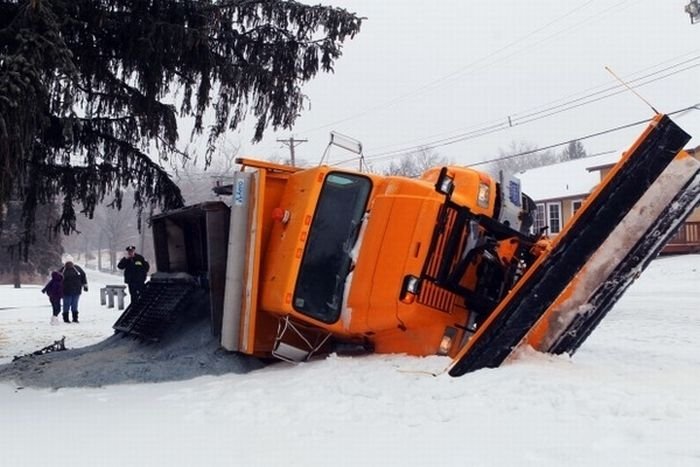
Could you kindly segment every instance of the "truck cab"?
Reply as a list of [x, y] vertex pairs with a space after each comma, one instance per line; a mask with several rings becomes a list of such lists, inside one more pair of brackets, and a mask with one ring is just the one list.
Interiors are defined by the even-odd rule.
[[[503, 284], [507, 275], [513, 283], [535, 240], [529, 232], [533, 210], [517, 190], [515, 201], [521, 217], [512, 227], [499, 221], [498, 215], [506, 215], [501, 184], [485, 173], [462, 167], [448, 167], [427, 171], [421, 179], [366, 174], [322, 166], [287, 173], [266, 163], [242, 160], [244, 167], [254, 170], [248, 213], [254, 212], [264, 233], [258, 245], [247, 241], [246, 276], [255, 275], [257, 280], [248, 280], [244, 295], [254, 294], [255, 300], [241, 300], [242, 315], [232, 318], [243, 326], [242, 338], [248, 353], [292, 359], [336, 346], [384, 352], [404, 352], [417, 355], [453, 354], [507, 291]], [[283, 187], [270, 191], [268, 176], [285, 173]]]

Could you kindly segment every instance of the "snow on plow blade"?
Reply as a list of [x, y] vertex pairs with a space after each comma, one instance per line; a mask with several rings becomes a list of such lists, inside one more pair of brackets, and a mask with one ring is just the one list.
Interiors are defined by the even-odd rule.
[[573, 352], [582, 343], [627, 287], [655, 255], [697, 202], [698, 162], [684, 153], [679, 153], [690, 137], [665, 115], [658, 115], [592, 194], [560, 235], [554, 240], [551, 250], [542, 255], [470, 339], [454, 359], [448, 374], [456, 376], [483, 368], [499, 366], [523, 340], [538, 350], [558, 352]]
[[[576, 283], [581, 286], [553, 312], [551, 321], [543, 318], [532, 331], [533, 345], [537, 350], [558, 354], [566, 353], [573, 354], [606, 315], [622, 294], [657, 255], [700, 201], [700, 162], [682, 153], [669, 166], [596, 254], [589, 263], [597, 266], [584, 268], [576, 278]], [[617, 258], [619, 245], [628, 253], [621, 262]], [[647, 222], [651, 215], [657, 218], [652, 224]], [[606, 261], [606, 257], [615, 257], [615, 261]], [[680, 186], [680, 192], [674, 195]]]

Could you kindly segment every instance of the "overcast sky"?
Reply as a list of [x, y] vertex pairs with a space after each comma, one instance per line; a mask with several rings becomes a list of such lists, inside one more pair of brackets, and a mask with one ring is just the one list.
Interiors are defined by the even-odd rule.
[[[630, 91], [623, 91], [605, 66], [627, 81], [659, 111], [669, 113], [700, 103], [700, 24], [692, 25], [684, 9], [689, 0], [546, 0], [532, 1], [442, 0], [435, 2], [412, 0], [334, 0], [329, 3], [367, 18], [355, 39], [347, 42], [334, 74], [322, 74], [304, 87], [311, 106], [297, 121], [293, 131], [269, 132], [263, 142], [252, 146], [250, 127], [230, 136], [242, 144], [241, 155], [263, 158], [288, 156], [288, 149], [275, 140], [293, 136], [309, 140], [297, 147], [297, 158], [315, 164], [321, 158], [332, 130], [361, 140], [367, 161], [379, 170], [402, 150], [420, 146], [433, 146], [436, 152], [464, 165], [494, 158], [516, 141], [544, 147], [652, 117], [653, 111]], [[639, 126], [583, 141], [589, 153], [626, 149], [643, 127]], [[694, 137], [691, 144], [700, 145], [700, 109], [672, 117]], [[328, 156], [332, 164], [355, 156], [334, 148]]]

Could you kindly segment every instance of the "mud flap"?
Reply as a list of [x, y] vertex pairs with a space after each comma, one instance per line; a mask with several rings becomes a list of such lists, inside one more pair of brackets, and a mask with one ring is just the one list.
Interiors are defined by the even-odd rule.
[[[589, 197], [575, 217], [555, 240], [551, 250], [541, 256], [459, 352], [452, 363], [449, 374], [455, 377], [482, 368], [499, 366], [524, 339], [538, 349], [576, 348], [582, 342], [565, 344], [561, 337], [573, 329], [576, 313], [570, 314], [570, 318], [560, 321], [565, 303], [572, 309], [592, 311], [588, 300], [617, 269], [628, 278], [633, 270], [649, 261], [655, 247], [642, 245], [655, 224], [664, 224], [664, 213], [678, 193], [685, 191], [688, 181], [681, 187], [672, 188], [668, 186], [670, 177], [660, 177], [690, 138], [687, 134], [666, 116], [659, 114], [600, 185]], [[649, 189], [651, 193], [647, 199], [653, 199], [653, 193], [670, 191], [670, 200], [663, 202], [660, 212], [650, 215], [640, 208]], [[611, 287], [609, 282], [605, 302], [599, 309], [607, 311], [626, 287]], [[656, 243], [650, 242], [658, 249], [672, 233], [671, 206], [667, 209], [669, 226]], [[639, 237], [628, 241], [619, 240], [631, 230]], [[639, 260], [627, 262], [639, 244]], [[576, 334], [582, 337], [585, 333], [584, 324]], [[594, 312], [579, 315], [603, 317]], [[597, 325], [594, 317], [587, 323]], [[585, 281], [589, 283], [584, 289], [591, 293], [583, 293]], [[679, 161], [692, 158], [679, 156]]]

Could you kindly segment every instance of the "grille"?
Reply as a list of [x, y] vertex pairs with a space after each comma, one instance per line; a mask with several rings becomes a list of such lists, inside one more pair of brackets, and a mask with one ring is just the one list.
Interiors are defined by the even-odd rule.
[[420, 304], [446, 312], [451, 311], [455, 300], [455, 294], [438, 286], [431, 282], [424, 282], [421, 287], [421, 291], [417, 300]]
[[[458, 211], [446, 206], [447, 212], [444, 228], [434, 237], [425, 269], [423, 273], [424, 280], [417, 300], [420, 304], [443, 311], [448, 312], [452, 309], [456, 296], [454, 293], [438, 285], [443, 278], [454, 268], [457, 260], [461, 255], [465, 244], [465, 228], [456, 229], [455, 226], [463, 225], [464, 221], [460, 219]], [[446, 264], [441, 264], [441, 260], [446, 257], [454, 258], [451, 262]]]

